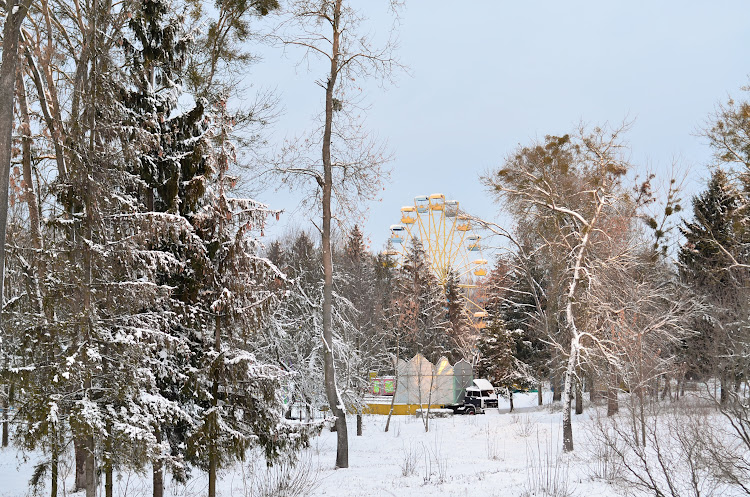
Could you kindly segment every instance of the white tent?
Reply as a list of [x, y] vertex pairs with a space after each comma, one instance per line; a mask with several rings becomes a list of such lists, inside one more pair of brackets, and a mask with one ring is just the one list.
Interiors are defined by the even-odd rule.
[[[397, 374], [398, 382], [395, 395], [395, 403], [399, 404], [438, 405], [455, 403], [463, 398], [465, 383], [471, 384], [471, 368], [465, 361], [459, 361], [456, 366], [459, 366], [460, 374], [457, 378], [454, 372], [454, 368], [444, 356], [434, 365], [421, 354], [417, 354], [409, 361], [398, 360], [397, 367]], [[466, 369], [468, 365], [468, 379]]]

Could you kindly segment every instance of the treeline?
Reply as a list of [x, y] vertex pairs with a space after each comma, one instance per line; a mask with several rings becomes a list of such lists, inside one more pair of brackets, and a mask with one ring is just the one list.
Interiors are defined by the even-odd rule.
[[[337, 384], [348, 406], [361, 415], [363, 396], [370, 391], [369, 373], [394, 374], [394, 358], [411, 357], [419, 352], [435, 363], [443, 355], [453, 362], [475, 353], [474, 340], [476, 332], [465, 309], [462, 292], [444, 290], [428, 265], [426, 255], [419, 242], [410, 244], [406, 256], [396, 264], [394, 258], [369, 251], [362, 231], [356, 226], [333, 244], [334, 278], [334, 347], [336, 360]], [[304, 231], [270, 242], [266, 256], [286, 277], [286, 294], [262, 328], [263, 337], [254, 344], [268, 360], [274, 361], [278, 366], [299, 374], [292, 379], [294, 400], [305, 409], [316, 409], [325, 404], [321, 348], [326, 345], [321, 341], [322, 259], [320, 245]]]

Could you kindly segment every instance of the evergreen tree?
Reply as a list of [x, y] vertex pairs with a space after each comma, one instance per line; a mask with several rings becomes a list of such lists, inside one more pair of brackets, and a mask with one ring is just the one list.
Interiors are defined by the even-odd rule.
[[449, 323], [450, 349], [454, 352], [447, 357], [453, 364], [462, 358], [472, 362], [477, 352], [476, 348], [477, 336], [476, 330], [472, 321], [472, 309], [479, 313], [479, 307], [469, 301], [460, 286], [461, 282], [457, 273], [451, 269], [448, 274], [444, 288], [446, 307], [446, 318]]
[[[55, 158], [65, 165], [51, 188], [58, 202], [49, 201], [45, 229], [48, 278], [41, 279], [44, 292], [29, 292], [12, 312], [22, 326], [3, 370], [24, 387], [18, 400], [19, 440], [26, 448], [46, 451], [55, 493], [58, 456], [72, 437], [83, 464], [77, 464], [77, 483], [93, 496], [98, 472], [104, 475], [106, 495], [111, 495], [113, 470], [118, 466], [139, 469], [153, 462], [154, 495], [161, 495], [163, 467], [170, 467], [178, 479], [190, 463], [209, 469], [211, 493], [215, 492], [216, 470], [227, 461], [243, 456], [247, 446], [260, 444], [270, 462], [283, 450], [305, 442], [305, 434], [291, 434], [290, 426], [278, 423], [281, 411], [277, 388], [285, 373], [256, 359], [251, 352], [252, 337], [280, 296], [279, 274], [271, 263], [258, 255], [259, 244], [253, 234], [262, 229], [269, 208], [248, 199], [233, 198], [230, 192], [238, 180], [228, 172], [236, 163], [231, 136], [233, 119], [222, 105], [209, 109], [197, 98], [191, 111], [183, 112], [177, 107], [184, 55], [191, 48], [184, 21], [172, 2], [159, 1], [122, 4], [132, 8], [126, 27], [111, 21], [126, 17], [97, 2], [83, 12], [82, 25], [97, 27], [80, 34], [84, 49], [77, 60], [65, 139], [67, 156]], [[59, 130], [50, 128], [48, 134], [58, 140]]]
[[699, 320], [696, 324], [698, 335], [687, 342], [686, 349], [691, 368], [697, 373], [716, 372], [721, 372], [722, 382], [722, 399], [726, 398], [727, 383], [732, 375], [738, 374], [733, 356], [732, 342], [743, 327], [746, 309], [744, 289], [748, 279], [741, 265], [747, 263], [747, 219], [744, 213], [744, 200], [727, 176], [720, 168], [713, 172], [706, 191], [693, 198], [693, 220], [685, 222], [680, 231], [686, 239], [678, 255], [682, 278], [716, 307], [717, 312], [708, 319]]
[[148, 210], [159, 212], [178, 213], [188, 218], [195, 213], [204, 194], [206, 181], [211, 171], [207, 169], [207, 125], [203, 100], [198, 99], [190, 112], [175, 112], [181, 92], [181, 78], [188, 50], [191, 46], [189, 33], [185, 31], [185, 20], [175, 13], [175, 6], [171, 0], [147, 0], [139, 3], [129, 21], [129, 36], [124, 37], [124, 48], [128, 63], [129, 77], [121, 91], [125, 117], [125, 139], [139, 146], [129, 150], [133, 172], [142, 180], [143, 200]]
[[268, 461], [272, 462], [287, 448], [293, 448], [307, 442], [306, 434], [280, 422], [283, 412], [278, 388], [284, 374], [280, 368], [264, 363], [253, 354], [250, 347], [280, 296], [279, 290], [271, 283], [281, 276], [276, 267], [259, 254], [261, 243], [252, 235], [255, 230], [262, 230], [270, 209], [254, 200], [234, 197], [231, 193], [238, 179], [230, 174], [230, 167], [236, 162], [236, 151], [231, 140], [232, 119], [223, 105], [214, 119], [212, 130], [212, 167], [217, 172], [207, 191], [205, 206], [195, 216], [192, 223], [205, 248], [204, 268], [199, 280], [201, 290], [198, 300], [188, 306], [188, 313], [202, 332], [204, 356], [197, 373], [198, 402], [202, 410], [199, 423], [189, 439], [192, 459], [209, 472], [209, 497], [215, 496], [217, 471], [228, 462], [243, 458], [248, 446], [257, 445], [263, 448]]
[[[446, 317], [446, 302], [444, 290], [430, 270], [424, 251], [420, 243], [414, 239], [409, 247], [407, 256], [396, 274], [390, 312], [392, 319], [392, 341], [397, 341], [401, 356], [406, 358], [421, 353], [434, 364], [442, 356], [447, 356], [453, 353], [448, 333], [450, 324]], [[396, 343], [391, 343], [391, 350], [396, 350]]]
[[488, 377], [494, 385], [508, 389], [529, 388], [539, 381], [535, 374], [534, 368], [529, 364], [534, 359], [539, 360], [537, 354], [539, 350], [534, 351], [528, 313], [533, 312], [534, 307], [524, 303], [529, 295], [525, 292], [517, 292], [518, 288], [513, 288], [514, 281], [506, 260], [499, 258], [487, 281], [487, 299], [485, 303], [485, 309], [488, 314], [487, 326], [481, 330], [478, 346], [480, 358], [477, 367], [480, 375]]
[[376, 291], [375, 261], [367, 249], [363, 235], [357, 225], [351, 231], [338, 258], [340, 259], [336, 282], [337, 292], [351, 303], [352, 334], [344, 339], [348, 345], [356, 354], [357, 361], [347, 361], [348, 370], [343, 371], [346, 378], [350, 378], [347, 382], [350, 386], [349, 402], [357, 411], [357, 435], [362, 435], [362, 412], [364, 408], [363, 396], [367, 393], [369, 385], [368, 373], [372, 370], [378, 371], [388, 366], [389, 362], [385, 348], [385, 338], [378, 314], [378, 297]]

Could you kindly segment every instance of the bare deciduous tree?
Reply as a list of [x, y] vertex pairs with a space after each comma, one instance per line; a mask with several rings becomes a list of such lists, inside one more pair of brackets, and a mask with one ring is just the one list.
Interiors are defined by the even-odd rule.
[[338, 439], [336, 467], [348, 468], [348, 443], [344, 404], [336, 385], [334, 360], [332, 318], [333, 274], [331, 239], [331, 225], [336, 207], [343, 213], [362, 200], [372, 198], [379, 189], [385, 173], [382, 166], [388, 159], [383, 144], [362, 129], [357, 98], [350, 90], [355, 89], [359, 78], [388, 78], [397, 64], [391, 55], [395, 45], [390, 40], [377, 50], [369, 38], [360, 34], [359, 30], [363, 16], [345, 0], [297, 0], [291, 2], [281, 24], [275, 31], [273, 41], [285, 47], [296, 47], [302, 50], [307, 63], [321, 60], [328, 65], [324, 79], [315, 82], [324, 89], [325, 101], [321, 127], [313, 131], [307, 138], [289, 143], [284, 146], [274, 170], [292, 185], [314, 179], [314, 196], [322, 212], [322, 253], [324, 276], [322, 335], [326, 394], [332, 411], [335, 416]]
[[16, 69], [19, 57], [19, 42], [22, 23], [28, 12], [32, 0], [23, 0], [19, 2], [8, 0], [0, 0], [0, 4], [6, 12], [6, 17], [3, 29], [3, 39], [2, 60], [0, 64], [0, 244], [0, 308], [3, 302], [3, 297], [5, 257], [5, 241], [8, 213], [10, 168], [12, 152], [12, 136], [16, 78]]
[[588, 341], [596, 338], [584, 327], [586, 306], [583, 297], [587, 283], [596, 276], [597, 267], [601, 262], [597, 253], [598, 246], [608, 241], [611, 231], [619, 228], [612, 220], [633, 217], [633, 204], [638, 202], [623, 185], [623, 179], [632, 166], [622, 156], [623, 145], [619, 136], [626, 130], [624, 126], [614, 130], [596, 128], [591, 134], [581, 127], [575, 136], [547, 137], [544, 142], [521, 148], [510, 156], [502, 168], [483, 178], [486, 185], [490, 187], [521, 226], [538, 232], [541, 243], [538, 249], [552, 261], [564, 261], [564, 266], [554, 279], [560, 281], [559, 303], [561, 326], [560, 335], [548, 337], [567, 358], [564, 371], [563, 412], [563, 450], [573, 451], [571, 408], [577, 370]]

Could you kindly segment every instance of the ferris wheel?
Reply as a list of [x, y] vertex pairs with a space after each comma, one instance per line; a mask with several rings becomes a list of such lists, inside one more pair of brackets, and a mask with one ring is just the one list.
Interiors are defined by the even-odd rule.
[[484, 319], [488, 316], [482, 305], [482, 280], [487, 274], [487, 261], [482, 254], [481, 237], [474, 232], [469, 217], [460, 211], [458, 200], [446, 200], [443, 194], [415, 196], [413, 204], [401, 208], [401, 222], [390, 226], [391, 234], [385, 254], [394, 265], [399, 266], [406, 258], [408, 248], [412, 240], [420, 242], [424, 250], [430, 267], [440, 284], [445, 286], [452, 272], [457, 276], [466, 302], [464, 311], [475, 328], [480, 329], [486, 326]]

